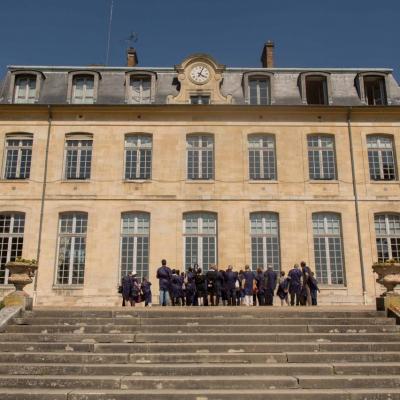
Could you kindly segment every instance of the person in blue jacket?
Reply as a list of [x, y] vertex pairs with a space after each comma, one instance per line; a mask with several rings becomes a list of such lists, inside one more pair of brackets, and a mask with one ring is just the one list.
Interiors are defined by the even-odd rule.
[[165, 306], [169, 303], [169, 295], [171, 276], [172, 276], [171, 269], [167, 266], [167, 262], [164, 258], [161, 262], [161, 267], [159, 267], [157, 271], [157, 275], [156, 275], [159, 280], [160, 303], [160, 305]]
[[265, 296], [266, 302], [265, 302], [267, 306], [271, 306], [273, 305], [273, 301], [274, 293], [276, 287], [277, 281], [277, 274], [273, 269], [271, 265], [268, 265], [267, 270], [264, 274], [265, 280]]
[[298, 306], [300, 305], [300, 296], [302, 288], [302, 272], [300, 269], [298, 264], [295, 264], [293, 268], [289, 271], [288, 276], [289, 283], [290, 305], [293, 306], [295, 305]]
[[228, 302], [229, 303], [227, 304], [232, 306], [236, 305], [236, 287], [235, 287], [238, 276], [237, 272], [233, 272], [233, 268], [230, 264], [224, 274], [224, 285], [226, 292]]
[[249, 265], [245, 265], [245, 270], [243, 273], [243, 280], [242, 284], [244, 292], [244, 304], [247, 306], [252, 306], [253, 304], [253, 294], [254, 282], [255, 278], [254, 274], [251, 270]]
[[144, 276], [141, 285], [141, 289], [144, 299], [145, 303], [145, 307], [151, 307], [152, 305], [152, 301], [151, 282], [145, 277]]

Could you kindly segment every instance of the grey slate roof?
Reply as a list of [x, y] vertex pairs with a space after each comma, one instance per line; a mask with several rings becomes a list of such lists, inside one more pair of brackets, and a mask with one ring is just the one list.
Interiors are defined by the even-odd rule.
[[[157, 74], [155, 104], [165, 104], [167, 96], [172, 94], [174, 96], [178, 93], [177, 84], [177, 73], [174, 68], [113, 67], [93, 66], [76, 67], [66, 66], [61, 67], [41, 66], [13, 66], [8, 67], [6, 75], [0, 85], [0, 104], [7, 104], [11, 102], [10, 95], [11, 71], [41, 71], [45, 78], [42, 84], [38, 104], [67, 104], [68, 73], [79, 70], [87, 70], [98, 71], [101, 76], [96, 103], [105, 105], [120, 104], [125, 104], [125, 72], [144, 71], [152, 71]], [[400, 105], [400, 88], [393, 76], [391, 69], [368, 69], [364, 68], [356, 69], [332, 69], [276, 68], [272, 69], [256, 68], [225, 68], [221, 88], [222, 95], [232, 95], [234, 104], [244, 104], [243, 74], [247, 72], [273, 72], [273, 94], [276, 105], [302, 105], [301, 96], [299, 88], [299, 75], [304, 72], [330, 72], [332, 106], [358, 106], [362, 105], [355, 83], [357, 74], [362, 72], [383, 73], [387, 74], [388, 94], [389, 105]]]

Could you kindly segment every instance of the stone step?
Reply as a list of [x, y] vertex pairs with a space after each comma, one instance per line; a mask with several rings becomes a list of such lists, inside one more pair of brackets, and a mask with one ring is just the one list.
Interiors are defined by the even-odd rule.
[[128, 308], [124, 310], [105, 310], [87, 309], [83, 310], [37, 309], [30, 315], [35, 317], [72, 318], [114, 318], [112, 317], [135, 318], [139, 317], [146, 318], [184, 318], [182, 317], [198, 318], [204, 316], [218, 318], [256, 318], [260, 317], [264, 318], [268, 317], [279, 318], [349, 318], [374, 318], [386, 316], [384, 311], [366, 310], [361, 308], [347, 311], [339, 309], [332, 311], [332, 308], [328, 309], [310, 308], [300, 307], [298, 308], [292, 307], [283, 308], [277, 307], [179, 307], [155, 307], [151, 309], [137, 308]]
[[165, 364], [184, 363], [268, 363], [313, 363], [352, 362], [400, 362], [400, 352], [326, 352], [306, 353], [302, 352], [262, 353], [247, 353], [234, 351], [222, 353], [207, 353], [198, 351], [191, 353], [137, 353], [133, 354], [91, 353], [76, 353], [72, 352], [66, 353], [0, 353], [0, 363], [73, 363], [96, 364], [167, 363]]
[[241, 390], [234, 389], [226, 390], [178, 390], [174, 389], [170, 390], [125, 390], [89, 389], [85, 390], [81, 389], [54, 389], [50, 391], [47, 389], [11, 389], [8, 388], [0, 390], [0, 398], [3, 400], [176, 400], [177, 398], [188, 400], [390, 400], [400, 400], [400, 389], [393, 388], [387, 389], [382, 388], [376, 389], [369, 388], [359, 389], [265, 389]]
[[340, 352], [344, 351], [351, 352], [366, 352], [370, 351], [377, 352], [400, 352], [400, 342], [343, 342], [337, 343], [315, 342], [300, 343], [294, 342], [287, 343], [267, 342], [246, 343], [240, 342], [222, 343], [218, 342], [194, 343], [83, 343], [61, 342], [0, 342], [0, 352], [31, 353], [35, 352], [92, 353], [111, 353], [118, 354], [123, 353], [127, 354], [140, 353], [175, 353], [179, 352], [183, 353], [188, 352], [219, 353], [227, 352], [252, 353], [313, 352]]
[[220, 334], [212, 333], [174, 333], [124, 334], [120, 333], [106, 334], [86, 334], [81, 331], [70, 334], [64, 333], [57, 334], [35, 333], [6, 333], [0, 334], [0, 342], [60, 342], [83, 343], [149, 343], [153, 342], [164, 343], [180, 343], [185, 342], [189, 343], [214, 342], [257, 342], [261, 341], [276, 342], [370, 342], [392, 341], [400, 342], [400, 333], [287, 333], [254, 333], [250, 332], [245, 334], [232, 332]]
[[200, 325], [191, 325], [187, 326], [171, 324], [171, 325], [152, 325], [147, 326], [131, 325], [103, 325], [79, 326], [55, 325], [12, 325], [8, 326], [6, 332], [13, 333], [41, 333], [45, 334], [62, 333], [102, 333], [106, 334], [121, 333], [151, 333], [155, 332], [160, 333], [222, 333], [226, 332], [245, 333], [288, 333], [292, 332], [301, 333], [366, 333], [389, 332], [399, 332], [397, 325], [346, 325], [342, 326], [338, 325], [326, 325], [322, 326], [308, 325], [253, 325], [249, 326], [243, 325]]
[[19, 363], [0, 363], [0, 375], [95, 375], [102, 375], [113, 376], [117, 375], [134, 376], [198, 376], [203, 375], [238, 376], [265, 375], [284, 376], [309, 375], [313, 376], [326, 375], [400, 375], [400, 362], [335, 362], [331, 363], [254, 363], [250, 364], [242, 363], [183, 363], [172, 365], [151, 363], [117, 364], [42, 363], [38, 364], [32, 363], [23, 364]]
[[142, 377], [136, 377], [122, 376], [118, 377], [100, 376], [58, 376], [16, 375], [18, 376], [0, 375], [0, 388], [63, 389], [103, 389], [144, 390], [168, 390], [172, 389], [179, 390], [185, 389], [194, 390], [219, 390], [223, 389], [250, 390], [256, 388], [260, 390], [271, 389], [325, 389], [350, 388], [400, 388], [400, 377], [395, 375], [387, 376], [320, 376], [316, 377], [308, 376], [266, 376], [260, 375], [233, 377], [222, 376], [170, 377], [166, 378], [162, 376]]
[[[238, 326], [261, 325], [380, 325], [395, 325], [395, 318], [308, 318], [304, 317], [270, 318], [260, 316], [256, 318], [230, 318], [226, 317], [222, 318], [200, 316], [197, 318], [188, 318], [184, 317], [180, 318], [173, 318], [174, 325], [202, 326], [205, 325], [234, 325]], [[171, 318], [146, 318], [142, 317], [122, 318], [82, 318], [26, 317], [13, 319], [15, 324], [25, 325], [74, 325], [81, 326], [104, 325], [141, 325], [145, 326], [152, 325], [167, 325], [171, 323]]]

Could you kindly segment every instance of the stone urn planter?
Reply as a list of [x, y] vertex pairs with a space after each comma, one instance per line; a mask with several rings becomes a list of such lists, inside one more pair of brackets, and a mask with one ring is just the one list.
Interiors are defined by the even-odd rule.
[[29, 284], [33, 282], [33, 278], [38, 267], [38, 266], [35, 260], [16, 259], [18, 260], [6, 263], [6, 267], [10, 271], [10, 276], [8, 280], [10, 284], [11, 282], [15, 287], [15, 291], [6, 296], [3, 301], [4, 301], [5, 306], [21, 306], [25, 309], [32, 309], [32, 298], [24, 291], [24, 287]]
[[400, 284], [400, 263], [394, 262], [389, 262], [382, 263], [375, 263], [372, 267], [373, 271], [378, 274], [378, 279], [375, 281], [386, 287], [386, 292], [382, 295], [385, 296], [393, 293], [396, 285]]

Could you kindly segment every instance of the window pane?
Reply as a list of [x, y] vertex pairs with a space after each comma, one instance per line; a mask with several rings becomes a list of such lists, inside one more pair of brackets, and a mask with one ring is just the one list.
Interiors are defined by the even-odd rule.
[[377, 248], [378, 262], [382, 262], [393, 259], [400, 262], [400, 216], [396, 214], [377, 214], [374, 219], [375, 223], [375, 229]]
[[91, 170], [92, 152], [92, 140], [66, 140], [66, 154], [65, 177], [67, 179], [90, 179]]
[[192, 135], [187, 137], [187, 157], [188, 179], [213, 179], [214, 174], [213, 171], [213, 138], [209, 136], [194, 136]]
[[275, 142], [273, 137], [265, 135], [266, 136], [260, 135], [256, 136], [250, 136], [248, 140], [249, 144], [249, 165], [250, 179], [255, 180], [275, 180], [276, 178]]
[[368, 136], [367, 138], [368, 156], [370, 175], [371, 180], [396, 180], [395, 158], [393, 148], [393, 142], [392, 138], [385, 136]]
[[312, 135], [308, 137], [308, 148], [309, 170], [310, 179], [315, 180], [323, 179], [324, 180], [331, 180], [336, 179], [336, 175], [334, 143], [334, 139], [329, 136], [322, 136]]

